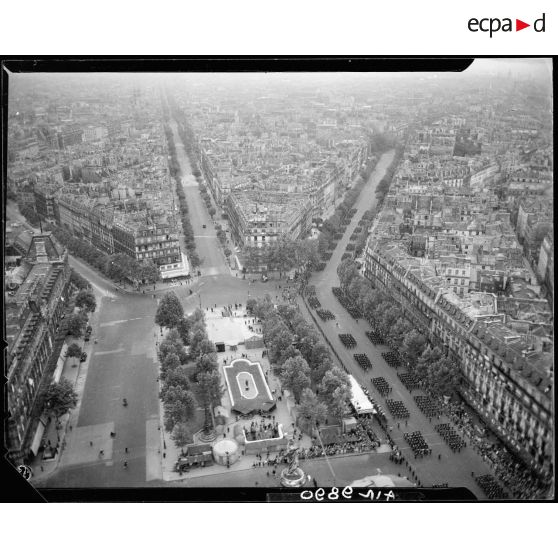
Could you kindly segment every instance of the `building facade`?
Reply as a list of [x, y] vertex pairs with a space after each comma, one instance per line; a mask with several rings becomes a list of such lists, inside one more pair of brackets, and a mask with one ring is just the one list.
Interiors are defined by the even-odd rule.
[[4, 424], [9, 458], [13, 463], [20, 463], [28, 457], [38, 425], [32, 418], [40, 387], [43, 380], [47, 364], [53, 352], [56, 333], [63, 316], [64, 307], [69, 295], [71, 269], [68, 264], [67, 253], [55, 240], [51, 233], [34, 235], [24, 259], [30, 266], [30, 271], [13, 296], [6, 296], [7, 376], [8, 417]]
[[553, 448], [552, 415], [552, 355], [534, 351], [528, 335], [521, 335], [506, 326], [504, 315], [499, 319], [493, 314], [472, 316], [447, 299], [442, 288], [423, 280], [420, 268], [410, 269], [401, 265], [401, 260], [380, 247], [369, 245], [366, 252], [364, 274], [374, 286], [385, 291], [400, 303], [406, 315], [423, 334], [440, 342], [454, 354], [461, 364], [462, 378], [461, 393], [510, 448], [534, 470], [547, 473], [551, 465]]

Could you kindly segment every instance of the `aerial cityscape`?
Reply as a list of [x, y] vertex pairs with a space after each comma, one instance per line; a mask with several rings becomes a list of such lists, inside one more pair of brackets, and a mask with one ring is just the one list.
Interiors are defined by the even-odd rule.
[[478, 59], [463, 73], [194, 73], [190, 74], [26, 73], [9, 75], [6, 184], [4, 188], [6, 389], [5, 453], [35, 488], [249, 488], [317, 491], [337, 487], [443, 490], [461, 488], [476, 500], [548, 500], [554, 498], [553, 195], [552, 63], [539, 59]]

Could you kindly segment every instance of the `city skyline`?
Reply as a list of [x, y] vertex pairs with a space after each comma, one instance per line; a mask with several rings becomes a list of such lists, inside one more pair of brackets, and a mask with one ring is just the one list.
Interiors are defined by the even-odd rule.
[[[13, 464], [30, 466], [37, 487], [222, 487], [339, 486], [362, 482], [425, 488], [463, 487], [477, 499], [547, 499], [553, 490], [553, 167], [551, 62], [546, 59], [478, 59], [462, 73], [71, 74], [11, 74], [9, 86], [5, 293], [8, 348], [9, 452]], [[264, 388], [273, 394], [271, 408], [261, 407], [259, 417], [238, 412], [238, 400]], [[49, 386], [55, 391], [68, 378], [76, 400], [58, 415], [45, 403]], [[232, 362], [248, 362], [235, 380], [224, 372]], [[231, 382], [246, 379], [246, 394], [232, 392]], [[78, 364], [70, 355], [74, 343], [85, 356]], [[250, 372], [257, 363], [263, 377]]]

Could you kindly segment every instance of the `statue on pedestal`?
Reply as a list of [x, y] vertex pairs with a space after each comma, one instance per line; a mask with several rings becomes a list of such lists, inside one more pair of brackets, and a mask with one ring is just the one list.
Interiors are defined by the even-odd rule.
[[286, 455], [285, 455], [288, 461], [288, 467], [286, 470], [286, 475], [292, 475], [299, 467], [299, 460], [298, 456], [301, 448], [295, 446], [291, 439], [287, 448]]
[[281, 473], [281, 484], [286, 487], [294, 488], [303, 486], [307, 479], [306, 475], [303, 470], [299, 466], [299, 457], [300, 448], [295, 446], [292, 440], [290, 440], [285, 455], [288, 461], [288, 466]]

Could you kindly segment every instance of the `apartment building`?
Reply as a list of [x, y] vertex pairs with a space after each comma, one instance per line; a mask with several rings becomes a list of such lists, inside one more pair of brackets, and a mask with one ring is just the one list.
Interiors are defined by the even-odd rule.
[[15, 463], [20, 463], [29, 456], [30, 450], [36, 453], [40, 440], [40, 423], [32, 420], [38, 392], [43, 381], [47, 363], [53, 353], [54, 342], [57, 330], [63, 315], [64, 304], [67, 300], [69, 291], [70, 269], [67, 258], [67, 251], [61, 247], [50, 233], [32, 235], [24, 257], [25, 267], [28, 271], [20, 287], [6, 295], [5, 303], [7, 350], [7, 390], [8, 416], [5, 422], [5, 432], [9, 459]]
[[395, 242], [367, 248], [363, 273], [376, 287], [384, 290], [400, 303], [407, 316], [425, 334], [440, 341], [459, 359], [463, 375], [461, 393], [487, 422], [518, 455], [535, 470], [546, 471], [551, 464], [553, 433], [549, 423], [552, 413], [552, 353], [534, 351], [528, 334], [522, 335], [507, 326], [505, 314], [497, 317], [498, 311], [492, 304], [481, 309], [479, 304], [464, 305], [462, 297], [451, 298], [445, 286], [445, 279], [417, 258], [410, 258]]
[[312, 207], [309, 197], [303, 194], [289, 194], [265, 191], [252, 190], [232, 193], [227, 198], [225, 202], [231, 225], [231, 236], [240, 247], [250, 247], [263, 249], [267, 245], [271, 244], [283, 236], [292, 239], [304, 238], [309, 232], [311, 228]]

